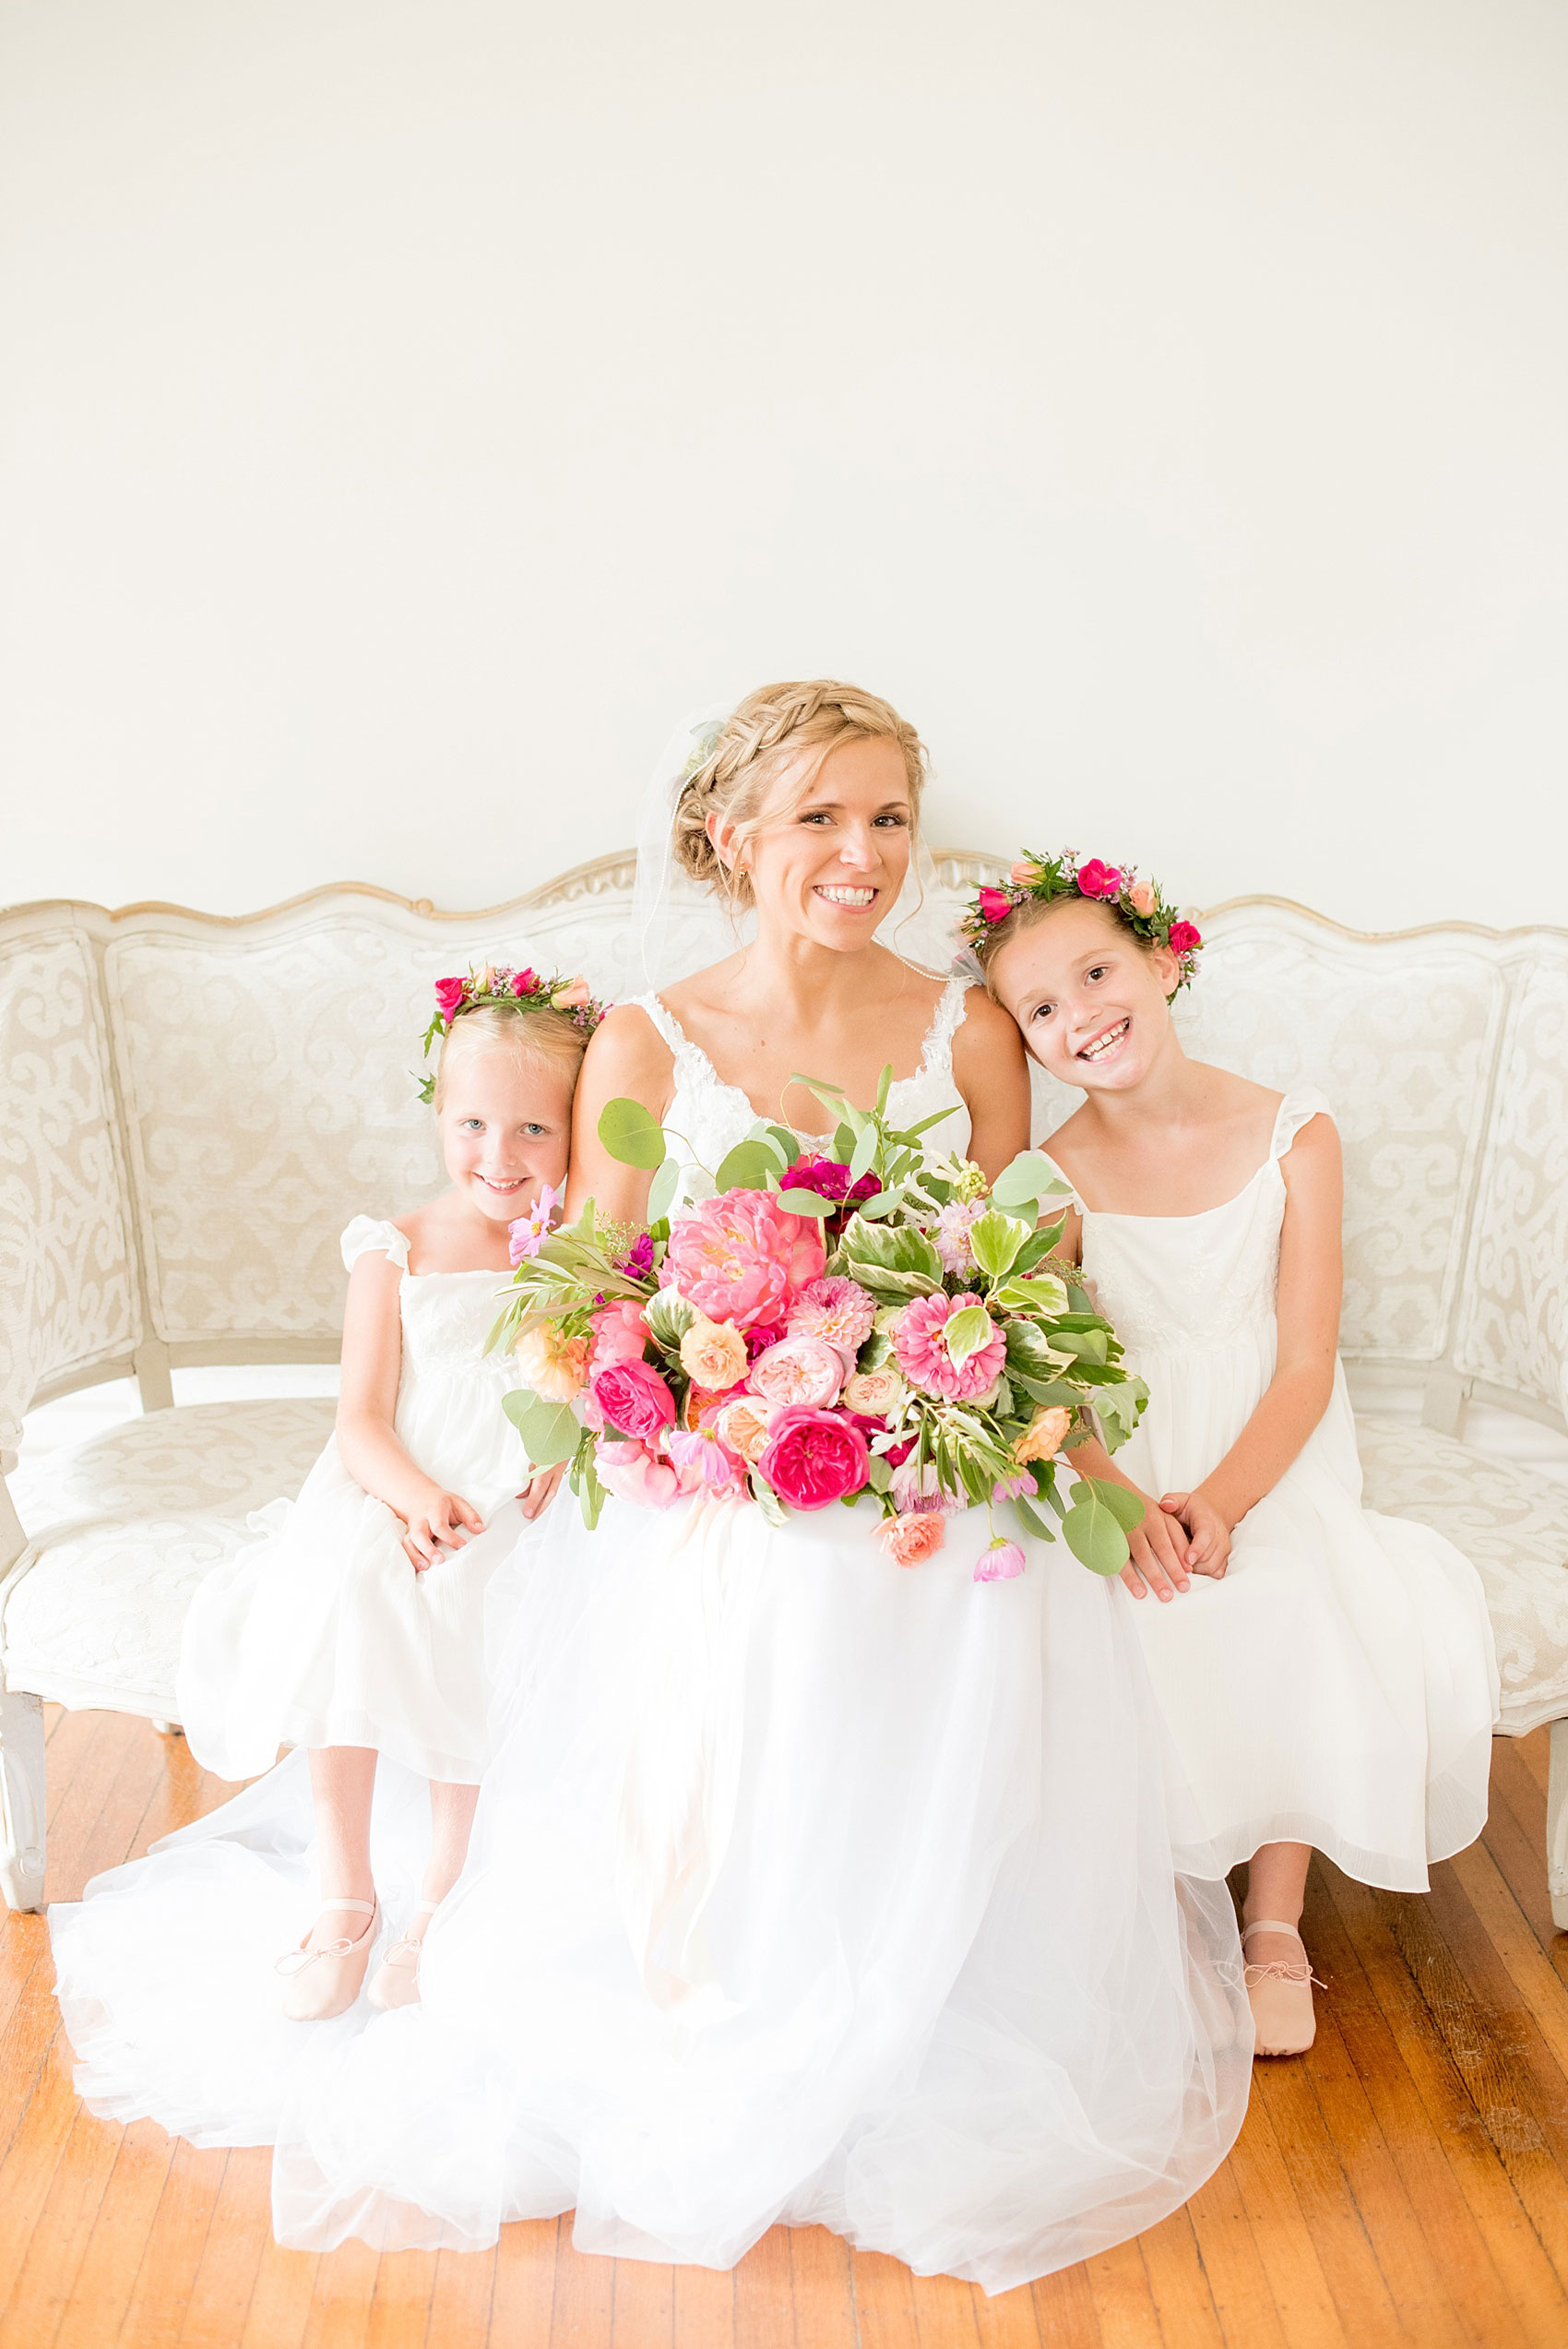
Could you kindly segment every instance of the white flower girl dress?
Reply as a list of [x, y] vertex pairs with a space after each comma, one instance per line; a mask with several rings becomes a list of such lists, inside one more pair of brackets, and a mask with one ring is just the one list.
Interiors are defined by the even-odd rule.
[[[1126, 2238], [1181, 2203], [1223, 2160], [1245, 2112], [1253, 2037], [1234, 1918], [1224, 1887], [1179, 1880], [1172, 1864], [1160, 1733], [1126, 1600], [1055, 1546], [1028, 1542], [1027, 1571], [1012, 1581], [972, 1580], [990, 1532], [984, 1509], [951, 1518], [943, 1551], [917, 1569], [897, 1568], [872, 1538], [871, 1509], [833, 1508], [772, 1530], [756, 1508], [689, 1501], [656, 1515], [611, 1498], [591, 1535], [564, 1491], [491, 1584], [495, 1750], [484, 1779], [467, 1872], [428, 1934], [421, 2006], [301, 2028], [269, 2021], [259, 1988], [226, 1960], [228, 2014], [189, 1997], [204, 1953], [283, 1946], [255, 1885], [278, 1860], [254, 1787], [231, 1812], [202, 1914], [188, 1874], [163, 1926], [181, 1952], [178, 1990], [141, 2000], [133, 2048], [90, 2065], [83, 2085], [101, 2109], [150, 2111], [206, 2141], [274, 2138], [274, 2226], [290, 2245], [484, 2246], [505, 2221], [575, 2210], [579, 2249], [727, 2268], [774, 2223], [826, 2224], [855, 2243], [1001, 2290]], [[752, 1106], [649, 1005], [677, 1051], [670, 1123], [710, 1167], [752, 1123]], [[950, 1079], [956, 988], [891, 1106], [901, 1121], [952, 1104], [937, 1147], [963, 1147], [968, 1127]], [[386, 1809], [376, 1873], [399, 1862], [401, 1821]], [[121, 1990], [107, 1949], [95, 1968], [101, 1998]], [[137, 1888], [148, 1902], [168, 1848]]]
[[[1474, 1842], [1485, 1822], [1498, 1674], [1480, 1578], [1455, 1546], [1428, 1527], [1364, 1510], [1355, 1428], [1342, 1366], [1337, 1365], [1330, 1405], [1295, 1462], [1239, 1523], [1224, 1578], [1194, 1577], [1184, 1595], [1128, 1604], [1182, 1767], [1170, 1793], [1179, 1866], [1218, 1876], [1268, 1842], [1307, 1842], [1359, 1880], [1401, 1891], [1426, 1890], [1428, 1866]], [[1282, 1098], [1265, 1162], [1234, 1199], [1196, 1216], [1152, 1217], [1099, 1212], [1080, 1197], [1083, 1279], [1151, 1391], [1146, 1412], [1116, 1463], [1152, 1496], [1193, 1489], [1234, 1444], [1273, 1377], [1277, 1348], [1276, 1294], [1286, 1192], [1281, 1163], [1300, 1129], [1329, 1106], [1321, 1093], [1301, 1087]]]

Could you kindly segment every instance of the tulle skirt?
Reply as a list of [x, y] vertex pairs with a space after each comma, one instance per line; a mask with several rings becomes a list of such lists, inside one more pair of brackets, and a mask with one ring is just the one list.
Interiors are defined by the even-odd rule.
[[[1362, 1509], [1353, 1417], [1340, 1369], [1327, 1412], [1294, 1463], [1237, 1526], [1225, 1577], [1201, 1578], [1166, 1604], [1146, 1597], [1130, 1607], [1178, 1758], [1170, 1803], [1181, 1866], [1218, 1877], [1268, 1842], [1308, 1842], [1358, 1880], [1403, 1892], [1427, 1890], [1429, 1866], [1474, 1842], [1486, 1822], [1497, 1676], [1490, 1619], [1477, 1570], [1449, 1541], [1425, 1526]], [[1151, 1390], [1149, 1409], [1117, 1463], [1154, 1495], [1193, 1488], [1222, 1458], [1269, 1382], [1273, 1353], [1247, 1339], [1228, 1349], [1139, 1359]]]
[[[857, 2244], [1000, 2291], [1134, 2235], [1180, 2204], [1224, 2158], [1245, 2111], [1253, 2036], [1233, 1916], [1224, 1888], [1175, 1877], [1164, 1789], [1169, 1770], [1127, 1602], [1055, 1547], [1030, 1543], [1022, 1578], [975, 1585], [985, 1513], [956, 1518], [936, 1559], [899, 1570], [870, 1539], [870, 1511], [833, 1509], [772, 1532], [756, 1510], [690, 1503], [656, 1517], [612, 1501], [591, 1537], [561, 1502], [491, 1584], [497, 1749], [484, 1780], [469, 1870], [428, 1937], [422, 2008], [306, 2028], [279, 2022], [270, 1961], [309, 1914], [309, 1826], [295, 1761], [139, 1865], [98, 1879], [78, 1909], [53, 1912], [62, 1999], [89, 2101], [117, 2116], [145, 2111], [198, 2141], [275, 2141], [274, 2212], [280, 2241], [322, 2249], [355, 2234], [380, 2247], [487, 2245], [504, 2221], [576, 2209], [576, 2243], [587, 2251], [730, 2267], [773, 2222], [825, 2224]], [[378, 1800], [376, 1869], [383, 1893], [413, 1887], [424, 1812], [390, 1771]]]

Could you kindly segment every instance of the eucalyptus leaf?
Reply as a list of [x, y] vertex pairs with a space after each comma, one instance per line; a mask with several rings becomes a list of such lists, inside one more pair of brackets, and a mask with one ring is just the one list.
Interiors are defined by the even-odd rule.
[[875, 1105], [877, 1116], [885, 1116], [893, 1079], [893, 1065], [889, 1062], [881, 1071]]
[[514, 1389], [503, 1398], [503, 1410], [518, 1432], [530, 1464], [539, 1470], [570, 1460], [576, 1451], [582, 1430], [568, 1403], [550, 1401], [525, 1389]]
[[859, 1181], [870, 1169], [876, 1155], [879, 1137], [874, 1124], [868, 1123], [856, 1143], [849, 1163], [851, 1181]]
[[646, 1210], [650, 1221], [665, 1217], [673, 1202], [681, 1184], [682, 1162], [672, 1155], [664, 1159], [655, 1173], [649, 1190]]
[[621, 1163], [649, 1171], [659, 1166], [666, 1155], [662, 1127], [642, 1103], [621, 1096], [609, 1102], [600, 1115], [598, 1136], [607, 1152]]
[[1130, 1556], [1126, 1534], [1116, 1515], [1099, 1496], [1102, 1489], [1081, 1480], [1077, 1487], [1077, 1496], [1062, 1520], [1063, 1536], [1075, 1556], [1092, 1572], [1109, 1578], [1119, 1573]]
[[1122, 1485], [1107, 1480], [1079, 1478], [1079, 1490], [1087, 1482], [1096, 1496], [1112, 1514], [1125, 1532], [1130, 1532], [1142, 1522], [1146, 1511], [1139, 1496]]
[[735, 1145], [719, 1163], [715, 1178], [719, 1192], [739, 1189], [766, 1190], [769, 1174], [780, 1174], [787, 1162], [779, 1163], [771, 1146], [754, 1136]]
[[779, 1205], [790, 1212], [826, 1221], [835, 1211], [835, 1202], [822, 1198], [819, 1194], [800, 1187], [792, 1187], [779, 1193], [778, 1197]]
[[991, 1198], [997, 1208], [1038, 1210], [1039, 1201], [1070, 1193], [1046, 1157], [1039, 1151], [1027, 1151], [1016, 1155], [999, 1174], [991, 1189]]
[[1027, 1531], [1036, 1538], [1048, 1542], [1054, 1542], [1055, 1535], [1028, 1502], [1020, 1497], [1015, 1497], [1012, 1505]]
[[880, 1190], [858, 1203], [857, 1213], [862, 1217], [876, 1219], [885, 1216], [902, 1202], [904, 1194], [901, 1187], [894, 1186]]
[[867, 1480], [869, 1485], [874, 1492], [883, 1493], [889, 1489], [891, 1482], [891, 1470], [885, 1459], [879, 1455], [873, 1455], [870, 1459]]

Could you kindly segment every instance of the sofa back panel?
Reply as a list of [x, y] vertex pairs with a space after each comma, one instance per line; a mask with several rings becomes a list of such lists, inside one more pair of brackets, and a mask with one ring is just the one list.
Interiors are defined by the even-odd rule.
[[431, 1113], [418, 1100], [415, 1079], [434, 979], [454, 962], [451, 940], [350, 903], [350, 909], [275, 929], [170, 933], [143, 929], [112, 941], [106, 958], [155, 1332], [172, 1344], [227, 1337], [320, 1338], [339, 1329], [345, 1283], [337, 1235], [354, 1213], [392, 1214], [433, 1194], [442, 1179]]
[[1340, 1345], [1352, 1357], [1432, 1363], [1447, 1353], [1497, 1044], [1508, 992], [1492, 941], [1458, 931], [1382, 940], [1348, 937], [1281, 908], [1265, 906], [1218, 913], [1206, 924], [1210, 942], [1180, 1021], [1187, 1050], [1277, 1089], [1313, 1084], [1327, 1095], [1342, 1137], [1346, 1170], [1345, 1282]]
[[103, 1008], [90, 945], [66, 915], [30, 933], [0, 937], [0, 1067], [5, 1072], [4, 1111], [0, 1118], [0, 1454], [15, 1450], [22, 1415], [42, 1385], [128, 1356], [143, 1336], [131, 1243], [125, 1174], [116, 1142]]
[[1494, 1111], [1484, 1160], [1455, 1347], [1456, 1368], [1505, 1389], [1546, 1401], [1568, 1418], [1568, 941], [1541, 940], [1516, 976], [1515, 1001], [1501, 1052]]

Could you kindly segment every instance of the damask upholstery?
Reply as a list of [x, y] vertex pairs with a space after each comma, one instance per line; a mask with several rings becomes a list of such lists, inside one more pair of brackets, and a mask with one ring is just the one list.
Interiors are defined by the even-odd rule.
[[24, 1415], [40, 1388], [129, 1356], [142, 1334], [129, 1238], [126, 1186], [111, 1107], [106, 1027], [90, 943], [77, 929], [67, 908], [49, 908], [35, 932], [0, 939], [0, 1067], [6, 1070], [5, 1111], [0, 1120], [0, 1465], [11, 1465]]
[[332, 1431], [334, 1403], [313, 1398], [205, 1404], [146, 1414], [84, 1446], [74, 1455], [54, 1488], [62, 1517], [34, 1530], [4, 1605], [4, 1669], [7, 1687], [47, 1694], [53, 1700], [173, 1717], [175, 1672], [184, 1615], [197, 1580], [255, 1537], [255, 1514], [295, 1494]]
[[1367, 1508], [1430, 1525], [1451, 1540], [1476, 1566], [1485, 1587], [1502, 1682], [1502, 1730], [1514, 1735], [1568, 1714], [1568, 1489], [1518, 1464], [1503, 1464], [1431, 1429], [1364, 1416], [1357, 1422]]

